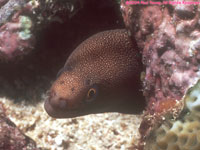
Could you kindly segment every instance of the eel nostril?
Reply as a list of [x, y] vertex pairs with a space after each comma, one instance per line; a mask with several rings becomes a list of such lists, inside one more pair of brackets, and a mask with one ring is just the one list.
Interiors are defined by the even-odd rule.
[[54, 91], [50, 91], [49, 95], [51, 96], [49, 97], [55, 97], [56, 95], [56, 94]]
[[47, 98], [50, 104], [50, 105], [55, 106], [56, 106], [56, 102], [58, 98], [55, 93], [54, 91], [48, 91], [47, 94], [48, 98]]
[[67, 101], [68, 100], [64, 99], [56, 94], [57, 93], [52, 90], [51, 90], [47, 92], [47, 96], [48, 96], [47, 100], [48, 100], [50, 105], [55, 108], [58, 109], [63, 109], [67, 107]]
[[67, 101], [65, 99], [61, 98], [59, 98], [59, 97], [55, 95], [55, 96], [49, 98], [49, 102], [52, 107], [60, 109], [63, 109], [67, 107]]
[[46, 93], [47, 98], [50, 99], [54, 97], [56, 96], [54, 95], [56, 95], [54, 91], [50, 90], [49, 89]]

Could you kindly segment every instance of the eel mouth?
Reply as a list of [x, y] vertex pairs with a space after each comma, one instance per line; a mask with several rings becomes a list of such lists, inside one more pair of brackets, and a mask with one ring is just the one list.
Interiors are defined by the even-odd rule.
[[76, 110], [70, 110], [69, 112], [66, 108], [65, 110], [57, 108], [58, 107], [53, 107], [50, 103], [50, 99], [48, 99], [50, 98], [46, 99], [44, 104], [44, 108], [48, 115], [54, 118], [74, 118], [81, 115], [79, 115], [80, 113]]
[[50, 105], [49, 100], [48, 98], [46, 101], [45, 99], [44, 108], [48, 115], [52, 116], [53, 117], [57, 117], [53, 115], [57, 114], [56, 113], [56, 110]]

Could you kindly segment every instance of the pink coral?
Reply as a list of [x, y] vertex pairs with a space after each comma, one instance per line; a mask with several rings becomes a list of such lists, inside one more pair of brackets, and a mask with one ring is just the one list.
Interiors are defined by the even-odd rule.
[[140, 127], [140, 132], [142, 136], [142, 141], [145, 141], [153, 129], [157, 128], [163, 121], [166, 115], [175, 117], [178, 117], [183, 107], [183, 98], [189, 88], [193, 86], [197, 82], [200, 77], [199, 61], [200, 55], [199, 47], [200, 48], [199, 12], [198, 5], [183, 5], [179, 4], [175, 5], [151, 5], [149, 0], [149, 5], [126, 5], [125, 0], [123, 0], [121, 6], [122, 11], [126, 27], [133, 36], [133, 40], [136, 40], [143, 56], [143, 63], [146, 67], [144, 81], [143, 79], [144, 94], [148, 104], [146, 112], [143, 118], [143, 121]]
[[[26, 4], [26, 6], [24, 1], [21, 0], [15, 3], [15, 1], [8, 1], [6, 4], [4, 0], [2, 3], [3, 5], [0, 10], [0, 17], [1, 15], [0, 22], [0, 59], [9, 60], [11, 60], [18, 56], [26, 54], [30, 51], [32, 50], [34, 43], [34, 37], [32, 33], [33, 28], [32, 17], [31, 19], [30, 15], [32, 12], [32, 7], [29, 6], [31, 5]], [[21, 9], [16, 9], [15, 7], [19, 7]]]
[[52, 22], [58, 21], [57, 22], [61, 23], [65, 21], [72, 16], [82, 7], [83, 3], [77, 0], [70, 2], [63, 1], [57, 0], [49, 1], [37, 0], [39, 1], [32, 0], [28, 1], [24, 0], [0, 0], [0, 60], [5, 60], [7, 61], [14, 60], [19, 56], [23, 56], [29, 53], [34, 49], [35, 45], [36, 37], [40, 31], [46, 27]]
[[24, 38], [20, 37], [20, 31], [22, 28], [20, 23], [19, 22], [19, 18], [15, 21], [7, 23], [0, 27], [0, 57], [8, 59], [11, 59], [18, 55], [19, 55], [22, 53], [28, 53], [28, 51], [32, 49], [33, 42], [33, 37], [26, 39], [22, 39]]
[[4, 5], [8, 0], [0, 0], [0, 7]]

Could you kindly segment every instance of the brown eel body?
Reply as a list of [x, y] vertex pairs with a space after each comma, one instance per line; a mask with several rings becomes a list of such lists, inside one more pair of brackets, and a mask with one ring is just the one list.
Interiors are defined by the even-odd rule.
[[48, 97], [45, 102], [45, 109], [50, 116], [58, 118], [68, 118], [97, 113], [108, 112], [137, 113], [144, 109], [144, 99], [140, 90], [140, 75], [142, 68], [141, 58], [136, 46], [134, 46], [125, 29], [118, 29], [116, 30], [105, 31], [94, 35], [83, 42], [74, 50], [67, 60], [62, 70], [54, 83], [48, 93]]

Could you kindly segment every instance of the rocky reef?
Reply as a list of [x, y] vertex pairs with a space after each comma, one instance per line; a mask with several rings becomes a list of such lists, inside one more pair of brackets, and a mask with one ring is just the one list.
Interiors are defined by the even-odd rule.
[[4, 0], [0, 2], [0, 60], [9, 61], [18, 59], [29, 53], [34, 50], [36, 45], [39, 41], [36, 40], [40, 31], [48, 26], [52, 22], [63, 22], [74, 15], [77, 11], [83, 7], [83, 2], [78, 0], [65, 2], [61, 0], [46, 1], [40, 0]]
[[5, 109], [2, 104], [1, 102], [0, 104], [0, 149], [5, 150], [38, 150], [40, 149], [36, 148], [36, 143], [31, 139], [27, 136], [22, 133], [11, 120], [7, 118], [5, 113]]
[[[193, 3], [197, 1], [188, 1], [191, 3], [185, 4], [180, 1], [173, 1], [167, 2], [161, 1], [143, 1], [147, 4], [133, 5], [127, 5], [127, 1], [123, 0], [121, 4], [121, 8], [126, 26], [133, 38], [137, 43], [143, 56], [143, 63], [146, 68], [143, 77], [144, 97], [145, 95], [148, 105], [140, 127], [141, 139], [139, 149], [172, 150], [170, 149], [185, 150], [193, 149], [196, 150], [200, 148], [199, 143], [198, 133], [196, 132], [200, 126], [198, 117], [192, 117], [194, 113], [198, 116], [198, 110], [199, 106], [198, 101], [199, 93], [198, 82], [200, 77], [199, 62], [200, 58], [199, 43], [200, 39], [199, 16], [199, 5]], [[151, 143], [155, 140], [154, 144]], [[156, 3], [153, 6], [152, 3]]]

